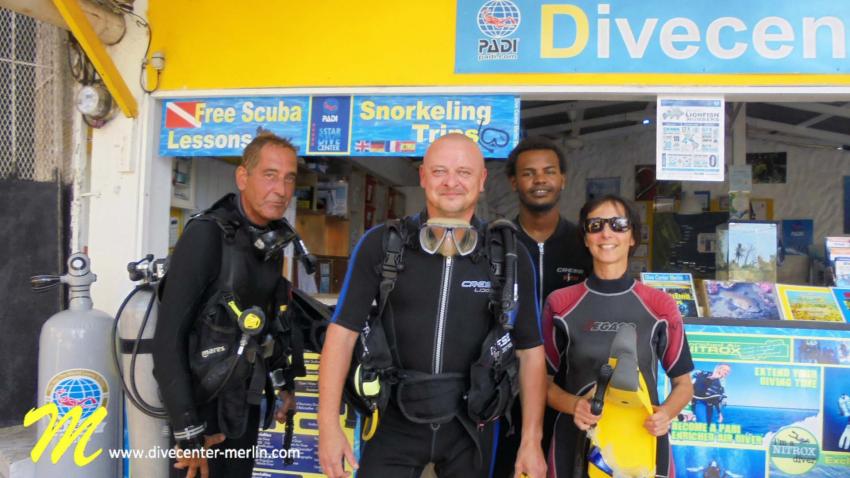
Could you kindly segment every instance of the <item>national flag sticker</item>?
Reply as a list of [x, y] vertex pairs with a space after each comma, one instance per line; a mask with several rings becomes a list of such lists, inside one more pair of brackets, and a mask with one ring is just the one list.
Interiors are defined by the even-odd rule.
[[170, 129], [189, 128], [197, 128], [201, 127], [201, 123], [196, 115], [198, 106], [201, 103], [196, 101], [194, 102], [171, 102], [166, 104], [166, 110], [165, 127]]

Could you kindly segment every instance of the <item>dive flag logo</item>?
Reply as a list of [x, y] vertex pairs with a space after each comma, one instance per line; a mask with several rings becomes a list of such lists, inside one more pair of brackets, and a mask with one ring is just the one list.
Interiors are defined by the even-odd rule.
[[171, 102], [166, 105], [166, 116], [165, 127], [170, 129], [189, 128], [197, 128], [201, 127], [201, 122], [195, 117], [199, 102]]

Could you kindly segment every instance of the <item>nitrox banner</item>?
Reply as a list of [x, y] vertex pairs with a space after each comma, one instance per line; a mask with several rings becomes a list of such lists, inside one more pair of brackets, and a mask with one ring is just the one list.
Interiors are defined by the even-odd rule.
[[458, 0], [456, 27], [456, 71], [460, 73], [513, 72], [600, 73], [773, 73], [846, 74], [850, 69], [847, 57], [850, 2], [830, 0], [702, 0], [682, 1], [660, 0], [618, 0], [600, 1], [582, 0], [541, 2], [534, 0]]
[[303, 155], [402, 156], [423, 156], [428, 146], [439, 137], [451, 133], [463, 134], [476, 141], [487, 158], [505, 158], [519, 140], [519, 97], [506, 95], [483, 96], [470, 95], [450, 96], [318, 96], [227, 98], [179, 100], [164, 100], [159, 156], [239, 156], [244, 148], [257, 134], [268, 131], [291, 140]]
[[693, 399], [672, 422], [670, 436], [677, 477], [692, 478], [717, 477], [743, 477], [789, 478], [804, 477], [835, 478], [850, 476], [850, 330], [794, 329], [780, 326], [760, 327], [707, 325], [704, 318], [685, 326], [694, 366], [690, 376], [694, 390]]

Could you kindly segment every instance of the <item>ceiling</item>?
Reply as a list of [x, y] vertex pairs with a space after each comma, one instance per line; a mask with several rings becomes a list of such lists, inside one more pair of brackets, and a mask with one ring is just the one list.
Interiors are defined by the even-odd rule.
[[[528, 136], [541, 135], [560, 140], [569, 148], [579, 148], [585, 141], [621, 135], [654, 127], [656, 101], [533, 101], [521, 101], [521, 128]], [[850, 150], [850, 102], [755, 102], [746, 104], [747, 137], [807, 147]], [[741, 111], [741, 103], [726, 103], [726, 123], [727, 135], [731, 134], [732, 121]]]

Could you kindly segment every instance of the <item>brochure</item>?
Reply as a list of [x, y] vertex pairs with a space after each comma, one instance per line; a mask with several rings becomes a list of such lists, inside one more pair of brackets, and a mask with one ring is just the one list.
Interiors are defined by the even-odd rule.
[[641, 272], [641, 280], [644, 284], [667, 293], [675, 299], [682, 317], [701, 317], [700, 311], [698, 305], [692, 277], [691, 273], [659, 273]]
[[776, 299], [776, 293], [774, 284], [766, 282], [728, 282], [712, 280], [704, 280], [703, 284], [709, 316], [716, 318], [729, 318], [759, 320], [777, 320], [781, 318]]
[[784, 320], [802, 320], [836, 322], [845, 322], [833, 293], [830, 288], [777, 284], [777, 290]]
[[832, 288], [833, 293], [841, 311], [845, 321], [850, 323], [850, 288]]

